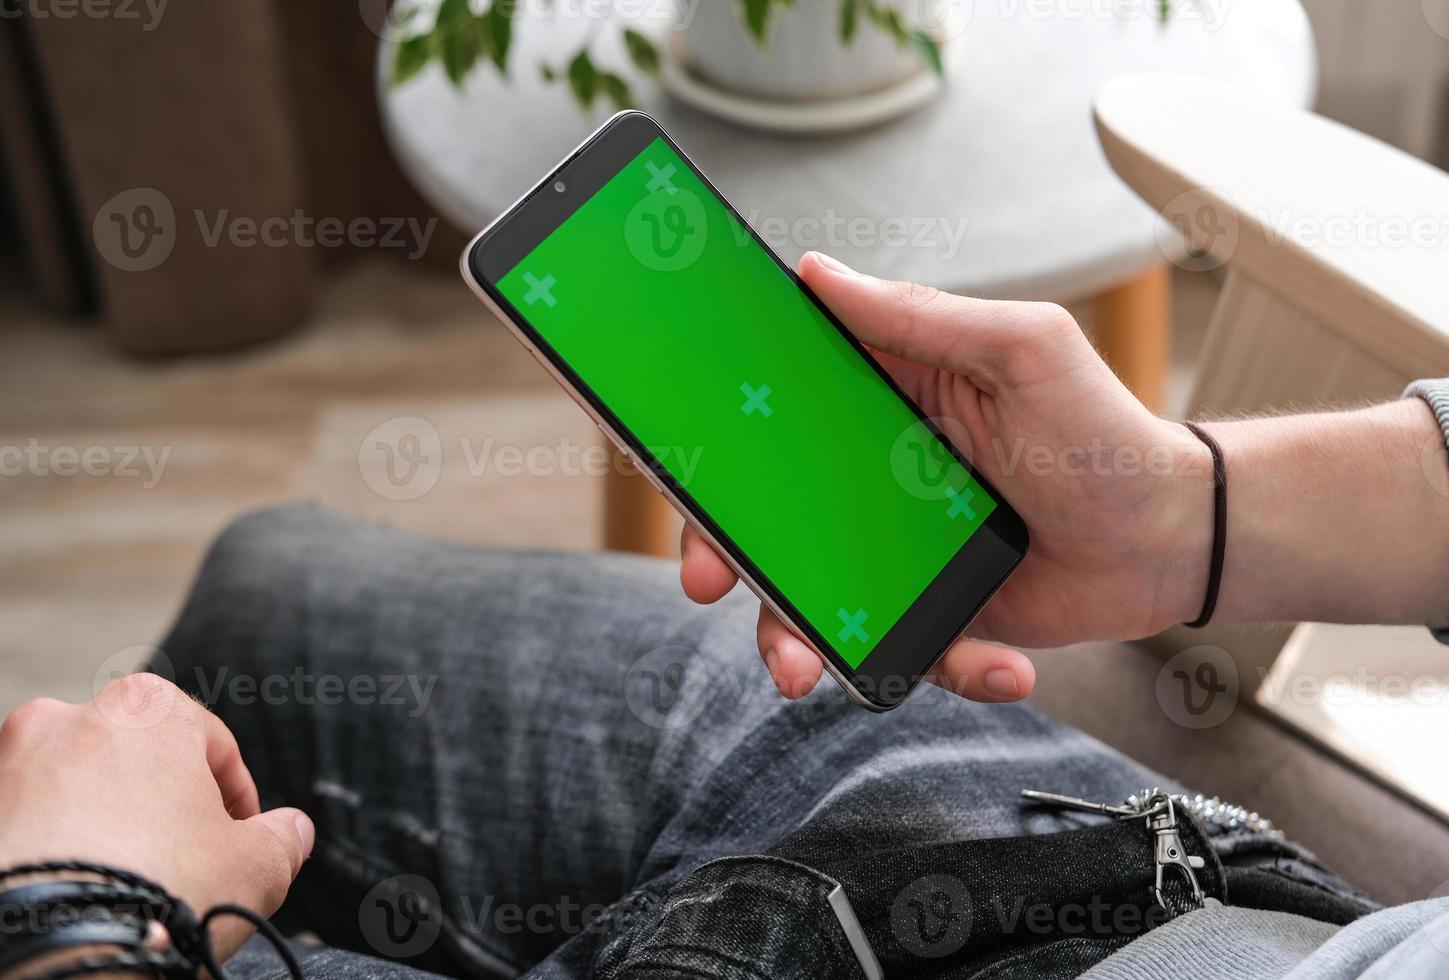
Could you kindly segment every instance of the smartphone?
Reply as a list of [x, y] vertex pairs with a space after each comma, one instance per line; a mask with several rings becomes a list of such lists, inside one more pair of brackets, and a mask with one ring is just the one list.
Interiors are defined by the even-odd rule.
[[827, 669], [861, 705], [883, 712], [902, 703], [1022, 560], [1029, 544], [1025, 524], [718, 191], [653, 119], [637, 111], [614, 116], [469, 245], [461, 261], [466, 280], [630, 460], [718, 551], [765, 604], [822, 658]]

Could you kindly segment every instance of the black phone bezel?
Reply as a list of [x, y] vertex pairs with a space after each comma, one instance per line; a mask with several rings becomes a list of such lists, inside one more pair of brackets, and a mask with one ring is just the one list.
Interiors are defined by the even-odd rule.
[[[1024, 522], [844, 326], [748, 223], [656, 121], [642, 112], [623, 112], [611, 119], [471, 245], [464, 265], [475, 282], [529, 339], [537, 352], [557, 370], [629, 446], [634, 453], [790, 619], [792, 626], [806, 636], [872, 709], [885, 711], [904, 701], [1028, 553], [1029, 536]], [[793, 283], [798, 287], [997, 503], [993, 513], [955, 555], [857, 669], [849, 666], [829, 639], [819, 632], [623, 423], [495, 285], [612, 178], [657, 139], [664, 139]]]

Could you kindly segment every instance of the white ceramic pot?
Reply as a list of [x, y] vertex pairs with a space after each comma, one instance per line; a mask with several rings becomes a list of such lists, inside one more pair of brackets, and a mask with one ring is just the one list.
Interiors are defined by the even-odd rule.
[[782, 100], [842, 99], [899, 83], [926, 69], [917, 53], [862, 19], [849, 47], [840, 38], [841, 0], [796, 0], [794, 6], [775, 8], [770, 19], [766, 44], [758, 44], [746, 26], [740, 0], [679, 0], [681, 35], [689, 68], [718, 86], [754, 96]]

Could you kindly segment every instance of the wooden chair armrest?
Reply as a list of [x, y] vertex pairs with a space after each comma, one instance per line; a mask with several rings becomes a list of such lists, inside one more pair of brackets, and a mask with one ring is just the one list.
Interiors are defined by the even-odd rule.
[[1106, 155], [1123, 180], [1181, 231], [1191, 249], [1272, 290], [1376, 358], [1411, 377], [1449, 374], [1449, 174], [1376, 140], [1320, 116], [1257, 98], [1222, 84], [1168, 75], [1133, 75], [1109, 83], [1098, 96], [1094, 115]]

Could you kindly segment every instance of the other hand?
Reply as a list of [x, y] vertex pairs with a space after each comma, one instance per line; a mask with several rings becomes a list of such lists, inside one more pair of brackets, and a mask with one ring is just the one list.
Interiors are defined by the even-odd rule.
[[[170, 682], [151, 674], [135, 674], [109, 683], [92, 701], [79, 705], [45, 699], [28, 702], [9, 714], [0, 730], [0, 869], [40, 861], [80, 859], [112, 866], [148, 877], [187, 902], [198, 916], [219, 903], [241, 904], [268, 917], [278, 909], [313, 845], [314, 826], [303, 812], [289, 807], [260, 812], [258, 792], [232, 734], [220, 720]], [[212, 931], [218, 962], [230, 956], [246, 938], [251, 928], [235, 917], [219, 917]]]

